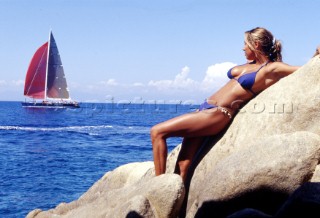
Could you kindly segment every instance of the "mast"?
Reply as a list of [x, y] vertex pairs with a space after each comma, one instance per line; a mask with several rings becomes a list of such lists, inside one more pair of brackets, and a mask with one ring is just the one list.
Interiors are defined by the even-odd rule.
[[48, 99], [47, 98], [47, 88], [48, 72], [49, 59], [50, 51], [50, 45], [52, 30], [50, 30], [49, 33], [48, 47], [47, 51], [47, 55], [46, 68], [45, 84], [44, 96], [44, 100]]

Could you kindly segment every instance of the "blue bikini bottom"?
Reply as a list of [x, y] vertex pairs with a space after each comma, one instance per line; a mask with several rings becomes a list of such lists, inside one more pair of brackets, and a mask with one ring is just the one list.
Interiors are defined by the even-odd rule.
[[200, 103], [199, 110], [200, 111], [207, 110], [209, 109], [216, 108], [226, 115], [231, 119], [232, 118], [232, 114], [229, 111], [229, 110], [223, 107], [212, 104], [209, 104], [206, 99], [201, 105]]
[[200, 103], [199, 110], [200, 111], [205, 110], [219, 107], [216, 105], [210, 104], [205, 100], [201, 105]]

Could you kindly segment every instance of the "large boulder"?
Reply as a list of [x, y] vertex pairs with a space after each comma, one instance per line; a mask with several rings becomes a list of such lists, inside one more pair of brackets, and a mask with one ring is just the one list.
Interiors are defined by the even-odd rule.
[[42, 211], [38, 209], [31, 212], [27, 215], [28, 218], [33, 217], [41, 218], [54, 217], [76, 218], [101, 217], [110, 217], [114, 218], [131, 217], [153, 217], [158, 218], [177, 217], [185, 194], [183, 184], [180, 176], [173, 174], [165, 174], [161, 176], [148, 179], [141, 179], [148, 169], [154, 166], [152, 162], [145, 162], [143, 163], [131, 163], [120, 167], [112, 171], [107, 173], [98, 181], [84, 194], [77, 200], [70, 203], [61, 203], [56, 208], [46, 211]]
[[[285, 217], [285, 214], [295, 214], [291, 210], [296, 210], [298, 199], [310, 199], [311, 204], [299, 204], [306, 208], [318, 209], [319, 204], [320, 160], [320, 57], [315, 57], [293, 74], [283, 79], [260, 94], [240, 110], [228, 128], [219, 135], [208, 138], [197, 155], [190, 170], [189, 177], [185, 185], [179, 176], [173, 174], [175, 164], [181, 145], [177, 146], [168, 156], [167, 174], [158, 177], [154, 176], [153, 162], [134, 163], [128, 164], [107, 173], [77, 200], [70, 203], [63, 203], [48, 211], [34, 210], [29, 213], [27, 217], [135, 217], [256, 217]], [[318, 186], [309, 185], [303, 197], [297, 197], [295, 193], [301, 187], [310, 183]], [[293, 201], [288, 199], [293, 194]], [[312, 196], [308, 197], [311, 192]]]
[[213, 214], [217, 217], [225, 217], [231, 213], [244, 208], [255, 208], [269, 214], [274, 214], [279, 208], [290, 194], [303, 183], [310, 180], [313, 172], [319, 162], [320, 152], [320, 137], [314, 133], [304, 132], [297, 132], [280, 135], [276, 135], [260, 139], [243, 149], [233, 153], [218, 162], [206, 176], [211, 180], [197, 189], [198, 193], [189, 192], [196, 196], [191, 208], [188, 212], [188, 217], [207, 217], [204, 215]]
[[[193, 217], [198, 209], [210, 198], [216, 201], [225, 201], [231, 198], [236, 198], [243, 195], [250, 190], [250, 194], [257, 189], [268, 188], [266, 192], [270, 195], [270, 191], [282, 191], [283, 199], [294, 190], [305, 182], [310, 181], [317, 168], [320, 158], [320, 145], [319, 141], [320, 129], [320, 57], [315, 57], [294, 73], [284, 78], [260, 94], [246, 105], [237, 115], [225, 133], [217, 138], [212, 138], [213, 143], [205, 145], [204, 152], [210, 151], [203, 158], [194, 171], [189, 190], [187, 209], [193, 208], [189, 213], [189, 217]], [[248, 190], [242, 190], [235, 195], [235, 188], [228, 188], [229, 185], [220, 183], [212, 184], [219, 175], [219, 170], [221, 174], [228, 173], [229, 177], [228, 183], [235, 183], [229, 186], [246, 186]], [[256, 175], [246, 174], [250, 177], [246, 180], [234, 178], [236, 171], [244, 171], [243, 167], [248, 169], [248, 163], [251, 163], [251, 172]], [[221, 189], [226, 190], [223, 194], [216, 191], [208, 193], [208, 185], [216, 190]], [[273, 201], [274, 205], [267, 210], [275, 211], [279, 205]], [[304, 155], [311, 149], [310, 157]], [[264, 174], [259, 174], [259, 170], [265, 169]], [[305, 140], [300, 140], [300, 135]], [[291, 176], [290, 180], [284, 179]]]

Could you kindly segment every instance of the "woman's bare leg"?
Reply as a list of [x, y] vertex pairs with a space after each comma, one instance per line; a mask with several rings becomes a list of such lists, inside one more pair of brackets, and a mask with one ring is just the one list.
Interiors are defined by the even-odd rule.
[[[216, 108], [213, 109], [185, 114], [156, 125], [151, 128], [151, 137], [153, 149], [154, 162], [155, 166], [155, 171], [156, 175], [164, 174], [166, 169], [167, 149], [167, 145], [166, 140], [169, 137], [181, 137], [194, 138], [203, 136], [214, 135], [220, 132], [230, 122], [230, 118]], [[193, 150], [198, 148], [189, 148], [190, 150], [184, 152], [188, 153], [192, 153], [189, 155], [194, 155], [195, 151]], [[187, 146], [192, 147], [192, 145]]]
[[[155, 172], [156, 176], [160, 175], [165, 173], [166, 169], [167, 150], [167, 146], [166, 139], [162, 137], [158, 136], [156, 137], [152, 137], [153, 153], [154, 162], [155, 168]], [[154, 133], [150, 133], [152, 134], [150, 135], [154, 135]], [[152, 130], [150, 131], [152, 132]]]
[[201, 146], [203, 144], [205, 137], [195, 137], [193, 138], [184, 138], [181, 147], [176, 164], [175, 171], [175, 173], [179, 174], [182, 178], [183, 182], [185, 183], [190, 165], [191, 165], [194, 158], [194, 157]]

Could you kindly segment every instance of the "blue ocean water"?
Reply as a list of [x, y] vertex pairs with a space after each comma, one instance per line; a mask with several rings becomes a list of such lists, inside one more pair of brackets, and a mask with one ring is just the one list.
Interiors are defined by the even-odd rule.
[[[112, 170], [121, 165], [138, 161], [152, 161], [152, 151], [149, 133], [152, 125], [184, 113], [193, 111], [196, 106], [177, 104], [146, 104], [82, 103], [79, 109], [29, 109], [21, 107], [21, 102], [0, 102], [0, 217], [24, 217], [32, 210], [38, 208], [45, 210], [52, 208], [62, 202], [69, 202], [77, 199], [108, 171]], [[168, 140], [169, 151], [181, 142], [181, 138], [173, 138]]]

